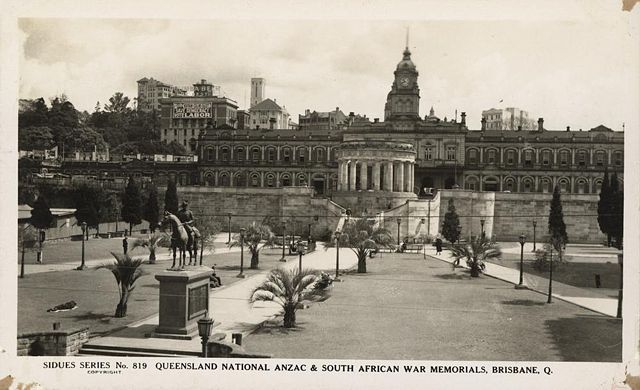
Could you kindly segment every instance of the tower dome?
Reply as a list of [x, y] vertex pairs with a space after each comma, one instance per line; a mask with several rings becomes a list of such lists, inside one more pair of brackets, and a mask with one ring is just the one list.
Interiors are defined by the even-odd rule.
[[399, 62], [397, 66], [397, 70], [406, 70], [411, 69], [415, 70], [415, 64], [412, 62], [411, 57], [411, 53], [408, 48], [409, 47], [406, 47], [403, 53], [403, 59]]

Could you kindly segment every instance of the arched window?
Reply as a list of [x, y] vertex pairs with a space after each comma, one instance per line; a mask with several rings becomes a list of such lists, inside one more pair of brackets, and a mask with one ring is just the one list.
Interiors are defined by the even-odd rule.
[[565, 193], [569, 192], [569, 183], [568, 179], [563, 178], [558, 181], [558, 183], [560, 190], [561, 193]]
[[524, 166], [527, 167], [532, 167], [533, 165], [533, 151], [530, 149], [528, 149], [524, 151], [523, 162]]
[[305, 163], [306, 159], [306, 155], [307, 153], [306, 148], [302, 147], [297, 149], [297, 161], [302, 164]]
[[323, 162], [324, 160], [324, 149], [322, 148], [316, 148], [315, 151], [315, 161], [318, 162]]
[[272, 174], [267, 174], [265, 178], [265, 181], [266, 187], [274, 187], [275, 185], [275, 176]]
[[225, 162], [230, 160], [230, 151], [228, 147], [222, 147], [222, 149], [220, 151], [220, 156], [219, 156], [221, 161], [225, 161]]
[[504, 191], [514, 192], [516, 188], [514, 179], [512, 178], [507, 178], [505, 181]]
[[235, 186], [238, 187], [246, 187], [246, 175], [244, 172], [240, 172], [235, 175]]
[[511, 150], [507, 150], [506, 157], [506, 164], [511, 165], [513, 165], [515, 162], [516, 153], [515, 150], [509, 149]]
[[209, 147], [209, 148], [206, 149], [206, 157], [207, 161], [213, 161], [215, 157], [215, 151], [214, 149]]
[[259, 147], [255, 147], [251, 149], [251, 157], [253, 162], [258, 162], [261, 158], [261, 151]]
[[230, 176], [226, 173], [221, 173], [218, 178], [219, 186], [228, 187], [230, 186]]
[[274, 162], [276, 158], [276, 152], [275, 148], [271, 147], [270, 146], [267, 150], [267, 160], [270, 162]]
[[606, 155], [604, 151], [600, 150], [595, 153], [595, 165], [598, 166], [603, 166], [605, 165], [605, 161]]
[[250, 186], [253, 187], [259, 187], [260, 185], [260, 177], [259, 175], [254, 173], [254, 174], [251, 175], [250, 180]]
[[623, 164], [623, 155], [621, 151], [615, 151], [613, 154], [613, 164], [616, 166], [622, 166]]
[[477, 162], [477, 151], [476, 149], [472, 149], [470, 150], [469, 151], [469, 163], [474, 164]]
[[576, 183], [576, 192], [579, 194], [583, 194], [589, 191], [587, 189], [587, 184], [585, 180], [581, 179], [579, 179]]
[[594, 182], [594, 193], [599, 193], [601, 189], [602, 183], [602, 179], [596, 179]]
[[545, 150], [543, 150], [541, 154], [541, 161], [542, 165], [547, 166], [551, 164], [552, 158], [551, 151], [547, 149]]
[[245, 151], [243, 147], [237, 147], [235, 151], [237, 161], [244, 161], [245, 159]]
[[495, 149], [491, 149], [487, 151], [487, 158], [486, 162], [490, 164], [495, 164], [496, 162], [496, 151]]
[[525, 178], [522, 182], [522, 192], [533, 192], [534, 190], [534, 185], [533, 180], [529, 178]]
[[214, 186], [214, 177], [213, 173], [209, 172], [207, 173], [206, 173], [204, 178], [206, 186]]
[[577, 165], [583, 167], [587, 165], [587, 152], [583, 150], [579, 150], [577, 154]]
[[287, 174], [286, 174], [282, 176], [281, 177], [282, 186], [285, 187], [291, 186], [291, 179], [289, 175]]
[[569, 164], [569, 151], [565, 150], [561, 150], [559, 154], [559, 164], [563, 166], [565, 166]]
[[475, 191], [479, 190], [478, 181], [478, 179], [474, 177], [470, 177], [465, 179], [465, 188], [469, 190]]
[[281, 149], [282, 157], [283, 162], [288, 163], [292, 162], [291, 161], [291, 148], [289, 147], [285, 147]]
[[543, 178], [542, 180], [541, 178], [540, 184], [541, 192], [546, 193], [550, 193], [552, 190], [551, 185], [551, 181], [547, 178]]

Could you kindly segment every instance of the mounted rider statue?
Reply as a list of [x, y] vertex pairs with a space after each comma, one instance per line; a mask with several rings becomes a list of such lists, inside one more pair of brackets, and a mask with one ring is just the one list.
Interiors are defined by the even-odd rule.
[[188, 240], [187, 245], [193, 242], [193, 231], [192, 224], [194, 223], [194, 219], [192, 211], [188, 207], [188, 201], [184, 200], [176, 214], [176, 215], [182, 224], [186, 231], [188, 236]]

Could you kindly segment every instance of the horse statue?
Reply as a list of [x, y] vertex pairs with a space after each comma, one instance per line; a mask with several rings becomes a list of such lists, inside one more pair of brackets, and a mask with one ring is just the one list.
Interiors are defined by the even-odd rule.
[[176, 255], [178, 248], [180, 253], [179, 264], [182, 269], [185, 267], [186, 259], [186, 253], [188, 250], [189, 256], [189, 266], [197, 264], [198, 243], [201, 236], [197, 228], [192, 226], [192, 237], [190, 240], [185, 228], [179, 218], [167, 211], [165, 211], [165, 215], [161, 224], [169, 224], [171, 227], [171, 249], [173, 252], [173, 263], [171, 269], [175, 269], [176, 259]]

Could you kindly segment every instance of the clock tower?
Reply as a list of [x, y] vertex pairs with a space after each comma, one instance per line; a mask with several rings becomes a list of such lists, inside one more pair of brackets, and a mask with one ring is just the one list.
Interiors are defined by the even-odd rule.
[[385, 120], [404, 119], [419, 120], [419, 89], [417, 81], [418, 73], [414, 64], [411, 60], [411, 53], [407, 46], [403, 53], [403, 59], [398, 64], [394, 74], [395, 78], [390, 91], [387, 96], [387, 100], [385, 106]]

